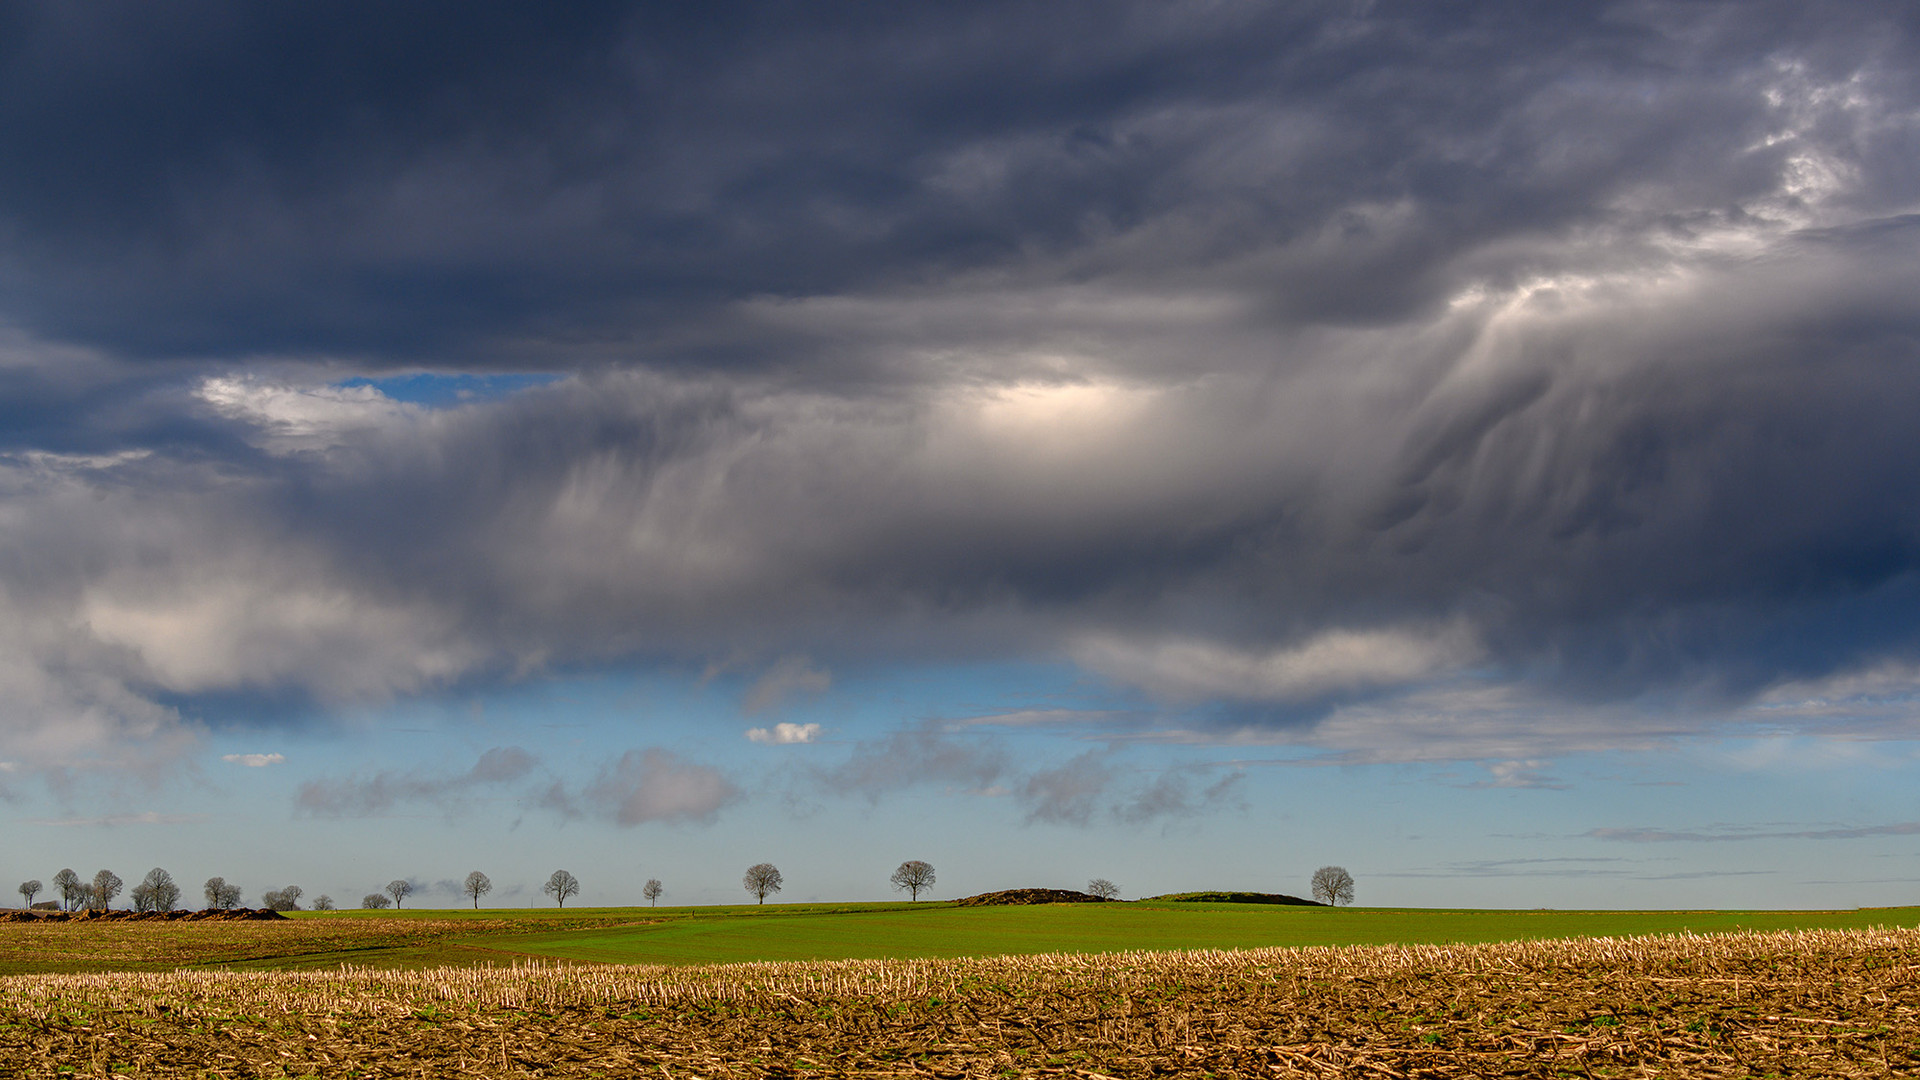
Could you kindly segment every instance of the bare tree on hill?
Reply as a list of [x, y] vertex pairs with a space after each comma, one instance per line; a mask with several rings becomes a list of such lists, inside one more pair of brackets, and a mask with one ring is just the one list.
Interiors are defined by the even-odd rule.
[[1096, 878], [1089, 881], [1086, 892], [1090, 895], [1106, 900], [1116, 900], [1120, 894], [1119, 888], [1108, 879]]
[[566, 899], [578, 894], [580, 887], [578, 879], [567, 870], [555, 870], [543, 888], [546, 893], [556, 899], [562, 909]]
[[473, 900], [473, 905], [476, 910], [479, 898], [492, 890], [492, 885], [487, 875], [480, 871], [474, 870], [469, 873], [463, 882], [463, 892]]
[[385, 888], [385, 892], [393, 898], [395, 909], [402, 907], [401, 901], [414, 890], [411, 883], [404, 879], [396, 879], [389, 882]]
[[77, 908], [86, 895], [86, 885], [71, 868], [64, 868], [52, 878], [54, 892], [60, 899], [63, 910], [70, 911]]
[[140, 884], [134, 886], [129, 895], [136, 911], [160, 912], [170, 911], [177, 905], [181, 890], [165, 869], [156, 867], [147, 873]]
[[110, 907], [112, 900], [121, 892], [124, 882], [120, 877], [109, 870], [102, 869], [97, 872], [91, 884], [88, 906], [106, 909]]
[[910, 892], [910, 899], [916, 901], [919, 892], [929, 890], [936, 880], [935, 869], [931, 864], [920, 860], [911, 860], [902, 863], [891, 875], [890, 882], [897, 891], [904, 890]]
[[36, 879], [32, 879], [20, 884], [18, 891], [23, 897], [23, 909], [31, 909], [35, 898], [44, 888], [43, 883]]
[[1327, 905], [1350, 905], [1354, 898], [1354, 880], [1347, 870], [1338, 866], [1325, 866], [1314, 872], [1311, 881], [1312, 896], [1315, 900]]
[[312, 909], [316, 911], [330, 911], [335, 909], [335, 903], [329, 895], [325, 894], [321, 894], [315, 898], [312, 904]]
[[665, 892], [660, 879], [649, 879], [643, 889], [643, 895], [652, 905], [657, 906], [657, 900]]
[[262, 906], [277, 911], [298, 910], [298, 901], [303, 894], [303, 889], [295, 884], [279, 890], [269, 890], [262, 895]]
[[238, 885], [227, 883], [223, 877], [216, 876], [207, 880], [203, 887], [203, 893], [207, 901], [209, 910], [230, 910], [240, 905], [242, 891]]
[[743, 887], [763, 904], [767, 895], [781, 890], [784, 881], [780, 872], [772, 863], [760, 863], [749, 868], [743, 878]]
[[360, 905], [362, 909], [373, 910], [385, 909], [391, 905], [391, 901], [385, 894], [376, 892], [364, 896]]

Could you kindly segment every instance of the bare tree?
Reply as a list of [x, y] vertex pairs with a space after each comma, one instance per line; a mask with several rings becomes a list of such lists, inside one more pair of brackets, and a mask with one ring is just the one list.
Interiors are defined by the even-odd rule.
[[180, 896], [180, 888], [165, 869], [155, 867], [147, 873], [140, 884], [134, 886], [129, 895], [136, 911], [162, 912], [171, 910], [176, 906]]
[[279, 890], [269, 890], [262, 895], [262, 906], [277, 911], [298, 910], [299, 906], [298, 901], [303, 894], [303, 889], [295, 884]]
[[463, 892], [473, 900], [473, 906], [477, 910], [478, 899], [492, 890], [492, 885], [487, 875], [480, 871], [474, 870], [467, 875], [463, 884]]
[[659, 897], [665, 892], [660, 879], [649, 879], [643, 889], [643, 896], [655, 906]]
[[743, 878], [743, 887], [763, 904], [767, 895], [781, 891], [783, 878], [779, 870], [770, 863], [760, 863], [749, 868]]
[[1096, 878], [1089, 881], [1086, 891], [1089, 894], [1104, 900], [1116, 900], [1120, 894], [1120, 889], [1108, 879]]
[[403, 879], [396, 879], [389, 882], [385, 888], [385, 892], [393, 898], [396, 909], [402, 906], [402, 900], [414, 890], [410, 882]]
[[85, 898], [87, 893], [87, 886], [71, 868], [64, 868], [52, 878], [55, 894], [60, 897], [62, 910], [69, 911], [76, 909]]
[[554, 897], [562, 909], [566, 899], [579, 893], [580, 884], [576, 877], [566, 870], [556, 870], [545, 884], [544, 889], [547, 895]]
[[321, 894], [315, 898], [312, 904], [312, 909], [316, 911], [330, 911], [335, 909], [335, 903], [329, 895], [325, 894]]
[[44, 888], [43, 883], [36, 879], [32, 879], [20, 884], [18, 891], [23, 897], [23, 909], [31, 909], [35, 898]]
[[916, 901], [919, 892], [929, 890], [936, 880], [935, 869], [931, 864], [920, 860], [909, 860], [901, 864], [890, 877], [890, 882], [897, 891], [904, 890], [910, 892], [910, 899]]
[[96, 906], [101, 909], [109, 908], [112, 900], [121, 892], [124, 883], [120, 877], [109, 870], [102, 869], [96, 872], [91, 885], [88, 903], [90, 907]]
[[216, 876], [207, 880], [202, 889], [210, 910], [230, 910], [239, 906], [241, 901], [241, 889], [238, 885], [227, 883], [223, 877]]
[[1329, 906], [1345, 904], [1350, 905], [1354, 898], [1354, 880], [1347, 870], [1338, 866], [1325, 866], [1315, 871], [1311, 879], [1311, 891], [1314, 899]]
[[376, 910], [385, 909], [391, 905], [391, 901], [385, 894], [376, 892], [364, 896], [360, 905], [362, 909]]

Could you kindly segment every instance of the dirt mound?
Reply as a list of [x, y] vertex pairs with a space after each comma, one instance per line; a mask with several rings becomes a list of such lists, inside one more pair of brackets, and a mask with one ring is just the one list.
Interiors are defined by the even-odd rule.
[[1156, 901], [1267, 904], [1303, 906], [1325, 906], [1316, 901], [1286, 894], [1222, 891], [1208, 891], [1170, 894], [1147, 898]]
[[74, 912], [19, 910], [0, 912], [0, 922], [83, 921], [240, 921], [284, 919], [282, 912], [266, 909], [243, 909], [198, 911], [176, 910], [165, 912], [136, 912], [125, 910], [85, 910]]
[[1079, 891], [1056, 889], [1015, 889], [981, 894], [953, 901], [956, 906], [1022, 905], [1064, 903], [1105, 903], [1107, 899]]

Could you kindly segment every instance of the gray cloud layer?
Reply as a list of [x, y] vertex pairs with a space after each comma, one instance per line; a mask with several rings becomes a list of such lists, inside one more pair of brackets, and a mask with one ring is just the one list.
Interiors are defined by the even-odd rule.
[[846, 758], [835, 766], [811, 768], [805, 775], [813, 788], [834, 796], [866, 798], [871, 804], [897, 792], [929, 787], [993, 797], [1012, 796], [1027, 824], [1086, 826], [1098, 822], [1134, 825], [1169, 822], [1203, 813], [1239, 806], [1238, 791], [1246, 775], [1236, 767], [1217, 776], [1211, 766], [1176, 766], [1145, 777], [1121, 763], [1119, 746], [1086, 751], [1058, 764], [1042, 766], [1020, 762], [999, 737], [963, 729], [956, 731], [938, 722], [925, 722], [855, 744]]
[[325, 817], [379, 816], [407, 804], [431, 806], [453, 814], [472, 796], [526, 778], [538, 763], [532, 755], [520, 747], [496, 747], [485, 752], [468, 772], [451, 775], [437, 775], [381, 769], [366, 777], [309, 780], [300, 784], [293, 799], [296, 812]]
[[[1706, 718], [1773, 685], [1913, 660], [1918, 647], [1920, 316], [1920, 94], [1910, 5], [1285, 5], [939, 5], [887, 12], [743, 5], [685, 16], [590, 3], [543, 15], [508, 5], [341, 6], [287, 13], [209, 1], [158, 23], [131, 4], [0, 3], [0, 415], [0, 757], [37, 770], [138, 767], [191, 741], [194, 717], [227, 695], [355, 701], [566, 666], [754, 657], [769, 667], [756, 707], [822, 688], [839, 664], [1011, 656], [1059, 658], [1226, 728], [1367, 724], [1374, 753], [1483, 716], [1489, 694], [1548, 715], [1552, 746], [1609, 746], [1621, 701]], [[510, 398], [436, 412], [333, 385], [348, 374], [509, 368], [571, 375]], [[673, 769], [641, 758], [609, 773], [601, 801], [624, 817], [706, 812], [723, 791], [653, 803]], [[1081, 814], [1065, 774], [1032, 804]], [[1495, 750], [1520, 762], [1539, 748], [1508, 731]]]

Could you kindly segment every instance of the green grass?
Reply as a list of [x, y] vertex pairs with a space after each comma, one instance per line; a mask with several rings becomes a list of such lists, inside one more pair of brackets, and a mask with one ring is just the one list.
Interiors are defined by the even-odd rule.
[[43, 971], [156, 970], [205, 966], [260, 969], [333, 968], [342, 963], [383, 968], [502, 964], [530, 957], [583, 962], [697, 964], [763, 960], [927, 958], [1035, 953], [1407, 943], [1468, 943], [1660, 933], [1920, 925], [1920, 907], [1839, 911], [1516, 911], [1298, 907], [1264, 904], [1144, 900], [1130, 903], [979, 907], [923, 902], [653, 908], [425, 909], [293, 913], [293, 922], [6, 924], [0, 927], [0, 974]]
[[748, 908], [629, 910], [628, 918], [653, 914], [658, 921], [489, 938], [488, 946], [533, 955], [596, 962], [693, 964], [760, 960], [943, 957], [1031, 953], [1362, 944], [1489, 942], [1526, 939], [1806, 928], [1837, 928], [1920, 924], [1920, 908], [1843, 911], [1515, 911], [1400, 909], [1333, 909], [1262, 905], [1148, 901], [1125, 904], [953, 908], [945, 904], [794, 905]]

